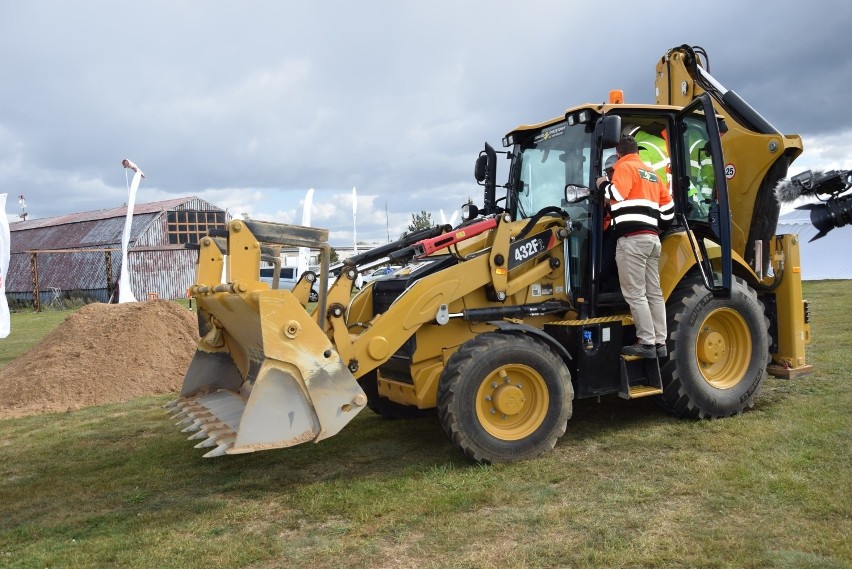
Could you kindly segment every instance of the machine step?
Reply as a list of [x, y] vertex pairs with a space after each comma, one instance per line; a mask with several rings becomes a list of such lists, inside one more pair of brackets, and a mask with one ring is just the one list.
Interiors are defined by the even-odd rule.
[[630, 399], [634, 399], [649, 396], [663, 394], [663, 389], [655, 387], [646, 385], [642, 385], [640, 386], [633, 386], [629, 388], [628, 397]]
[[662, 394], [663, 390], [658, 358], [644, 358], [636, 356], [621, 355], [621, 388], [618, 395], [625, 399], [631, 399]]

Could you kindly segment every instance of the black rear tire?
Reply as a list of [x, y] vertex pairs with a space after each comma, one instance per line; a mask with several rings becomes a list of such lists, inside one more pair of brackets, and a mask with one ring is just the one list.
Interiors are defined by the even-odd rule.
[[524, 334], [484, 333], [464, 343], [450, 359], [441, 377], [437, 395], [439, 419], [451, 442], [471, 459], [479, 463], [511, 462], [532, 458], [552, 449], [566, 430], [572, 411], [573, 390], [569, 371], [560, 357], [546, 342]]
[[664, 391], [657, 401], [663, 409], [679, 417], [716, 418], [736, 415], [753, 406], [753, 401], [767, 372], [766, 367], [770, 359], [768, 330], [769, 322], [755, 291], [742, 279], [734, 277], [730, 299], [717, 298], [704, 287], [700, 278], [688, 278], [678, 285], [668, 302], [668, 357], [661, 369]]

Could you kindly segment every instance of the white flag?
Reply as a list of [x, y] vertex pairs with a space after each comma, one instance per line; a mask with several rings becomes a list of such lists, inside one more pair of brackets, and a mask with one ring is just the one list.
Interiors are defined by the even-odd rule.
[[[353, 255], [358, 255], [357, 230], [357, 196], [356, 187], [353, 187], [352, 193], [353, 207]], [[359, 271], [353, 284], [360, 289], [363, 285], [363, 280], [362, 275]]]
[[[296, 277], [300, 278], [309, 268], [310, 252], [310, 248], [304, 247], [300, 247], [298, 250], [298, 254], [297, 273]], [[302, 221], [301, 226], [310, 227], [312, 222], [311, 219], [312, 202], [314, 191], [311, 187], [306, 194], [304, 203]]]
[[122, 252], [121, 271], [119, 279], [119, 303], [134, 302], [138, 302], [133, 294], [130, 282], [130, 269], [128, 263], [128, 251], [134, 207], [137, 190], [144, 175], [140, 169], [132, 162], [126, 159], [121, 163], [125, 168], [129, 168], [134, 171], [134, 175], [130, 185], [126, 217], [124, 230], [122, 238]]
[[0, 338], [4, 338], [10, 335], [10, 313], [5, 293], [5, 286], [10, 258], [10, 232], [7, 215], [5, 209], [7, 193], [0, 193]]

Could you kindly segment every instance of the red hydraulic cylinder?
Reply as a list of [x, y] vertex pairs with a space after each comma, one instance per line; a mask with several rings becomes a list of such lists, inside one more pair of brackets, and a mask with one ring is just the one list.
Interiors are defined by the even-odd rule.
[[469, 225], [451, 232], [440, 235], [436, 237], [426, 239], [414, 244], [414, 257], [420, 257], [425, 256], [439, 250], [487, 231], [496, 227], [498, 221], [494, 218], [486, 220]]

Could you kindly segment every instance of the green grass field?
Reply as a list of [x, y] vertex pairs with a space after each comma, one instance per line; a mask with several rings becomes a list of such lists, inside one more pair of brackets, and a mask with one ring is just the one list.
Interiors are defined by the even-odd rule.
[[[767, 379], [752, 411], [736, 418], [714, 421], [677, 420], [659, 411], [651, 400], [578, 400], [567, 433], [553, 452], [535, 461], [489, 467], [473, 465], [451, 448], [436, 418], [386, 422], [366, 410], [338, 435], [319, 444], [208, 460], [168, 420], [161, 407], [169, 397], [146, 398], [73, 412], [0, 421], [0, 567], [123, 567], [498, 568], [580, 567], [852, 568], [852, 484], [850, 358], [852, 341], [852, 281], [806, 283], [806, 296], [811, 302], [813, 342], [807, 352], [816, 373], [795, 380]], [[62, 320], [62, 315], [14, 315], [13, 334], [41, 335]], [[11, 359], [3, 342], [4, 362]]]

